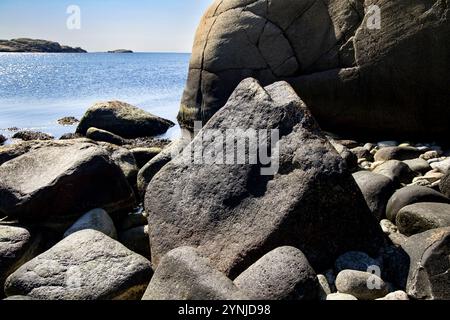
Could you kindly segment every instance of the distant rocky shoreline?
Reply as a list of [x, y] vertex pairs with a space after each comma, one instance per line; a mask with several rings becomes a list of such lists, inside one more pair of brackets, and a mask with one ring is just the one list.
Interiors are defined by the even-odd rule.
[[59, 43], [46, 40], [37, 39], [21, 38], [16, 39], [8, 40], [0, 40], [0, 52], [21, 53], [81, 53], [87, 53], [87, 51], [79, 47], [72, 47], [59, 44]]

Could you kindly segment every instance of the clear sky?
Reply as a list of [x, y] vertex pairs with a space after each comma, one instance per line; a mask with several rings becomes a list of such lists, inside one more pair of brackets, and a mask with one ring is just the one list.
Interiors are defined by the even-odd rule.
[[[140, 52], [146, 51], [159, 52], [191, 52], [194, 34], [203, 13], [213, 0], [63, 0], [0, 0], [0, 39], [8, 39], [20, 37], [36, 38], [57, 41], [64, 45], [79, 46], [89, 51], [104, 51], [116, 49], [128, 49]], [[70, 30], [67, 26], [67, 21], [71, 15], [67, 13], [67, 9], [71, 4], [80, 7], [81, 28]]]

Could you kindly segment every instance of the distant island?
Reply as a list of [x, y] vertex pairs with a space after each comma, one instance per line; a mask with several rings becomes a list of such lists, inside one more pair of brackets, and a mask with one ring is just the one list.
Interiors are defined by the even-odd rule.
[[40, 39], [18, 38], [20, 39], [4, 40], [0, 40], [0, 52], [19, 52], [42, 53], [84, 53], [88, 52], [78, 47], [75, 48], [67, 46], [61, 45], [59, 43]]
[[118, 49], [116, 50], [108, 51], [108, 53], [135, 53], [131, 50], [122, 49]]

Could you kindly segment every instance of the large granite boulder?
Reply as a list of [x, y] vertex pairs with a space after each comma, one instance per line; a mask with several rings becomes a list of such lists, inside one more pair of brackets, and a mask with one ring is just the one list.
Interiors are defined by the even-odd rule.
[[133, 207], [135, 200], [134, 194], [122, 171], [112, 160], [107, 152], [97, 145], [85, 142], [76, 142], [38, 148], [30, 151], [5, 163], [0, 166], [0, 212], [12, 218], [18, 219], [24, 223], [40, 223], [63, 224], [64, 230], [83, 214], [94, 208], [103, 208], [112, 214]]
[[152, 271], [150, 261], [126, 248], [121, 244], [100, 232], [92, 230], [85, 230], [72, 234], [47, 251], [38, 256], [22, 266], [7, 279], [5, 286], [5, 291], [8, 296], [22, 295], [44, 300], [105, 300], [112, 299], [135, 300], [141, 298], [152, 276]]
[[[246, 79], [237, 88], [224, 108], [219, 111], [197, 135], [185, 151], [163, 167], [150, 183], [145, 198], [145, 207], [149, 217], [149, 231], [151, 240], [152, 262], [157, 265], [163, 255], [175, 247], [186, 245], [198, 247], [199, 251], [210, 258], [215, 267], [234, 278], [262, 256], [275, 248], [288, 245], [299, 248], [306, 256], [313, 267], [318, 270], [332, 264], [337, 256], [351, 250], [360, 250], [369, 253], [374, 253], [382, 241], [381, 229], [369, 210], [359, 189], [342, 159], [319, 128], [305, 105], [286, 82], [279, 82], [264, 88], [255, 79]], [[245, 148], [238, 157], [247, 161], [237, 161], [235, 149], [237, 144], [223, 148], [223, 140], [215, 137], [217, 133], [233, 130], [235, 134], [225, 138], [235, 142], [246, 137], [238, 130], [278, 130], [280, 137], [278, 143], [267, 141], [267, 145], [252, 142], [252, 148]], [[198, 161], [196, 154], [200, 150], [206, 155], [215, 149], [230, 164], [221, 164], [220, 159], [211, 163]], [[272, 149], [271, 170], [259, 160], [250, 165], [248, 159], [262, 154], [264, 149]]]
[[[446, 85], [450, 82], [450, 42], [450, 26], [448, 15], [448, 0], [422, 0], [400, 1], [381, 0], [374, 2], [359, 0], [344, 1], [340, 0], [319, 1], [313, 0], [244, 0], [217, 0], [209, 8], [200, 23], [194, 43], [188, 79], [181, 105], [179, 121], [183, 127], [192, 128], [194, 120], [206, 121], [225, 104], [228, 98], [242, 79], [253, 76], [266, 85], [281, 79], [288, 80], [300, 96], [311, 109], [321, 125], [326, 130], [374, 137], [399, 135], [441, 138], [450, 132], [448, 124], [450, 93]], [[381, 11], [381, 22], [378, 15]]]
[[98, 102], [88, 109], [78, 125], [76, 132], [85, 136], [89, 128], [94, 127], [100, 129], [105, 130], [124, 138], [131, 139], [135, 138], [153, 136], [165, 133], [169, 128], [175, 126], [172, 122], [154, 115], [129, 104], [118, 101]]

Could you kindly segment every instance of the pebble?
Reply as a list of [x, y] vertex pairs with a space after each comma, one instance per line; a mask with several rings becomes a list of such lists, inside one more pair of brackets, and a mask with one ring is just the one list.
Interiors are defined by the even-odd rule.
[[366, 272], [351, 270], [342, 270], [338, 275], [336, 279], [336, 287], [339, 293], [343, 293], [352, 295], [360, 300], [373, 300], [384, 297], [389, 293], [389, 286], [377, 275]]
[[327, 296], [326, 300], [331, 301], [336, 301], [355, 300], [359, 300], [354, 296], [349, 294], [339, 293], [334, 293]]

